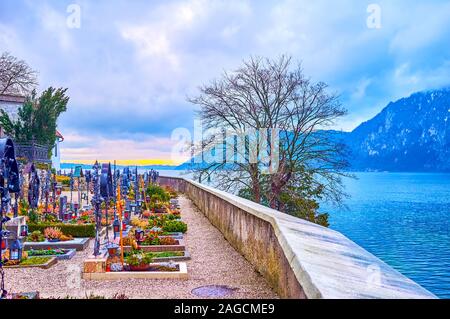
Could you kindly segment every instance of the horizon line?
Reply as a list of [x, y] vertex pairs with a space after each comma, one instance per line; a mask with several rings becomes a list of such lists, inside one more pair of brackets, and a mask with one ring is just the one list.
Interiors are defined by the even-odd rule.
[[140, 159], [132, 160], [134, 159], [124, 160], [116, 160], [100, 159], [78, 160], [74, 160], [67, 159], [61, 160], [61, 164], [75, 164], [94, 165], [95, 161], [102, 162], [108, 162], [113, 164], [115, 161], [116, 165], [135, 166], [177, 166], [183, 163], [183, 162], [171, 160], [161, 159]]

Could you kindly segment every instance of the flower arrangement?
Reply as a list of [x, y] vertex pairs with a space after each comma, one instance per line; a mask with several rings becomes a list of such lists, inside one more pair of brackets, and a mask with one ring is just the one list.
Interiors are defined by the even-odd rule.
[[160, 239], [157, 232], [150, 231], [146, 236], [143, 242], [144, 245], [160, 245]]
[[138, 245], [134, 237], [134, 234], [130, 231], [127, 236], [127, 237], [122, 238], [122, 242], [123, 246], [130, 246], [134, 249], [138, 249]]
[[132, 218], [131, 222], [130, 222], [132, 226], [139, 228], [145, 229], [146, 228], [149, 226], [149, 221], [147, 220], [142, 220], [136, 217], [134, 218]]
[[68, 241], [73, 240], [73, 236], [69, 235], [62, 234], [60, 238], [60, 241]]
[[146, 211], [143, 212], [142, 215], [143, 218], [149, 218], [151, 216], [151, 212], [146, 210]]
[[45, 213], [43, 216], [44, 223], [45, 222], [58, 222], [57, 216], [56, 216], [51, 213]]
[[45, 237], [42, 233], [42, 232], [37, 230], [28, 235], [28, 238], [27, 236], [26, 241], [31, 242], [41, 242], [45, 241]]
[[170, 237], [161, 237], [160, 240], [160, 245], [177, 245], [178, 243], [178, 242], [175, 238], [168, 236]]
[[171, 199], [173, 198], [177, 198], [178, 196], [177, 190], [176, 192], [171, 186], [165, 186], [164, 189], [166, 193], [168, 193]]
[[151, 263], [153, 262], [153, 256], [150, 254], [145, 254], [141, 252], [135, 252], [126, 257], [125, 261], [128, 266], [129, 266], [131, 270], [139, 271], [142, 270], [146, 270]]
[[50, 241], [59, 241], [63, 235], [62, 231], [58, 228], [54, 227], [49, 227], [44, 230], [44, 236]]

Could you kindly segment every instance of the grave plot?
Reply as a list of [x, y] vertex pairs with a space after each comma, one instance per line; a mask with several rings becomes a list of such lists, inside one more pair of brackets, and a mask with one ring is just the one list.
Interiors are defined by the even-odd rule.
[[90, 238], [74, 238], [70, 235], [68, 236], [63, 233], [60, 228], [56, 227], [46, 227], [43, 233], [38, 230], [33, 231], [30, 235], [27, 236], [24, 245], [24, 250], [37, 250], [60, 249], [70, 249], [78, 251], [82, 251], [88, 246]]
[[54, 257], [58, 259], [59, 260], [68, 260], [72, 259], [75, 255], [76, 251], [75, 249], [58, 249], [60, 248], [53, 249], [49, 248], [51, 249], [32, 249], [28, 251], [27, 252], [28, 256], [31, 257]]
[[186, 263], [169, 261], [166, 262], [156, 259], [153, 254], [146, 253], [141, 251], [136, 251], [125, 254], [123, 264], [118, 252], [112, 253], [110, 248], [106, 257], [95, 257], [88, 259], [84, 262], [83, 279], [100, 280], [131, 279], [147, 278], [145, 279], [188, 279], [187, 268]]
[[50, 257], [46, 256], [42, 257], [28, 257], [24, 256], [20, 261], [12, 261], [10, 260], [4, 263], [3, 267], [6, 268], [38, 268], [47, 269], [51, 267], [57, 263], [58, 259], [55, 257]]

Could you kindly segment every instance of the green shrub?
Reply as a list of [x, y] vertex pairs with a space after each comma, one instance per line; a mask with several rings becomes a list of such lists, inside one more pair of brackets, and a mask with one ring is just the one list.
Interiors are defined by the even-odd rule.
[[169, 220], [167, 221], [166, 221], [162, 228], [164, 232], [180, 232], [185, 233], [187, 230], [187, 224], [179, 220]]
[[39, 217], [37, 213], [34, 209], [30, 209], [28, 212], [28, 219], [30, 223], [37, 223], [39, 219]]
[[43, 232], [48, 227], [55, 227], [60, 228], [64, 235], [71, 236], [76, 238], [85, 237], [95, 237], [95, 224], [81, 224], [83, 225], [75, 224], [53, 223], [31, 223], [28, 224], [30, 232], [39, 231]]
[[149, 196], [151, 197], [153, 202], [158, 201], [168, 202], [170, 199], [170, 194], [164, 190], [165, 189], [157, 185], [151, 184], [147, 187], [146, 192], [147, 196]]
[[42, 233], [41, 231], [33, 231], [32, 233], [27, 236], [26, 241], [31, 242], [41, 242], [45, 241], [45, 237]]

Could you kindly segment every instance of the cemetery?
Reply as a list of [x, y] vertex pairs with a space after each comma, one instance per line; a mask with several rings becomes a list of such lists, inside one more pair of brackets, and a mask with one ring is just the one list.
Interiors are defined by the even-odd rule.
[[[66, 175], [53, 171], [49, 167], [35, 165], [34, 161], [24, 164], [16, 160], [14, 142], [9, 138], [0, 139], [0, 154], [2, 161], [0, 170], [1, 204], [1, 258], [0, 262], [2, 298], [8, 298], [8, 293], [5, 288], [5, 269], [35, 268], [48, 269], [60, 262], [70, 261], [77, 253], [84, 252], [80, 276], [85, 280], [114, 280], [135, 278], [188, 280], [188, 269], [186, 263], [191, 257], [185, 246], [184, 236], [189, 226], [183, 221], [177, 193], [172, 187], [162, 187], [157, 184], [157, 173], [153, 171], [139, 174], [137, 169], [124, 168], [121, 172], [109, 163], [95, 163], [91, 170], [83, 170], [80, 165]], [[14, 296], [39, 296], [39, 292], [23, 291], [14, 292]]]

